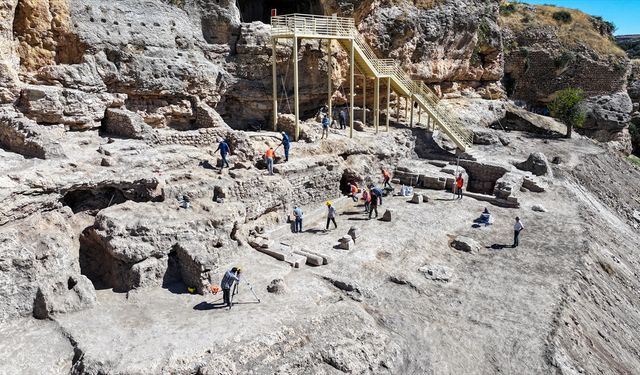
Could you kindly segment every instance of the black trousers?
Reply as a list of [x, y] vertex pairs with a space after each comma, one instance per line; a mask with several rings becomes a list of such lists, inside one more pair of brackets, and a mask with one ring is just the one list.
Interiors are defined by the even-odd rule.
[[517, 247], [519, 244], [519, 237], [520, 231], [516, 230], [514, 230], [514, 240], [513, 247]]
[[335, 218], [328, 218], [330, 217], [327, 218], [326, 229], [330, 228], [329, 227], [330, 222], [333, 222], [334, 225], [337, 230], [337, 224], [335, 220]]
[[[369, 212], [369, 218], [371, 218], [371, 214], [375, 211], [375, 217], [379, 216], [378, 215], [377, 205], [370, 205]], [[376, 198], [374, 197], [374, 199], [378, 199]]]
[[232, 298], [230, 289], [223, 289], [223, 296], [224, 304], [227, 306], [231, 306]]

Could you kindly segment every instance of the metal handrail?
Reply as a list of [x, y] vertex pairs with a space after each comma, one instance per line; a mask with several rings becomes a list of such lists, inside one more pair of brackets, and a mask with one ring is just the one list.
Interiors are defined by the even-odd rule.
[[314, 35], [328, 37], [352, 37], [353, 30], [355, 30], [355, 22], [352, 18], [325, 16], [321, 16], [298, 14], [290, 14], [292, 15], [275, 16], [271, 17], [272, 33], [273, 36], [284, 36], [292, 34], [301, 34]]
[[375, 77], [388, 76], [393, 80], [396, 85], [400, 86], [434, 117], [436, 122], [454, 141], [467, 147], [472, 146], [473, 134], [450, 116], [448, 111], [442, 105], [438, 96], [426, 85], [422, 82], [413, 80], [411, 76], [401, 68], [399, 64], [393, 59], [379, 59], [364, 37], [356, 28], [354, 19], [345, 17], [321, 16], [302, 14], [289, 14], [291, 15], [275, 16], [271, 17], [272, 33], [273, 37], [297, 35], [306, 35], [322, 37], [329, 37], [350, 39], [354, 42], [354, 46], [372, 68]]

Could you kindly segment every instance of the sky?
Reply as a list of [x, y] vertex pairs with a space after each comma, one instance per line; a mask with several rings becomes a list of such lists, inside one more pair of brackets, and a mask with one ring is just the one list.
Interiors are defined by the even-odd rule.
[[617, 26], [616, 35], [636, 34], [640, 34], [640, 0], [524, 0], [523, 3], [540, 4], [551, 4], [563, 7], [578, 9], [588, 14], [602, 17], [606, 20], [612, 22]]

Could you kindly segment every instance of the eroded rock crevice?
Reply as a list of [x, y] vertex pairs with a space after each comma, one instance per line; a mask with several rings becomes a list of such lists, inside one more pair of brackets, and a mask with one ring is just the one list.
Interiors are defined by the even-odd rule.
[[160, 202], [164, 200], [163, 193], [158, 190], [158, 181], [153, 179], [121, 184], [105, 184], [92, 187], [91, 186], [72, 188], [64, 190], [61, 199], [62, 204], [71, 208], [74, 213], [85, 212], [95, 215], [102, 209], [115, 205], [121, 204], [127, 201], [142, 202]]

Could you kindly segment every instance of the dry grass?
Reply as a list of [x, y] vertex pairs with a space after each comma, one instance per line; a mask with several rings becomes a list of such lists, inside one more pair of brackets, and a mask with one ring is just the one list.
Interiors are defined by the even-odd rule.
[[[592, 17], [578, 10], [546, 5], [532, 5], [507, 2], [503, 2], [503, 9], [508, 4], [515, 4], [515, 12], [501, 12], [500, 18], [502, 25], [506, 26], [516, 31], [521, 31], [526, 28], [545, 27], [552, 26], [555, 30], [561, 43], [571, 48], [580, 44], [584, 44], [591, 47], [596, 52], [618, 56], [625, 56], [624, 52], [610, 37], [601, 35], [595, 28], [592, 22]], [[566, 24], [553, 18], [553, 14], [561, 11], [568, 12], [571, 16], [571, 21]]]

